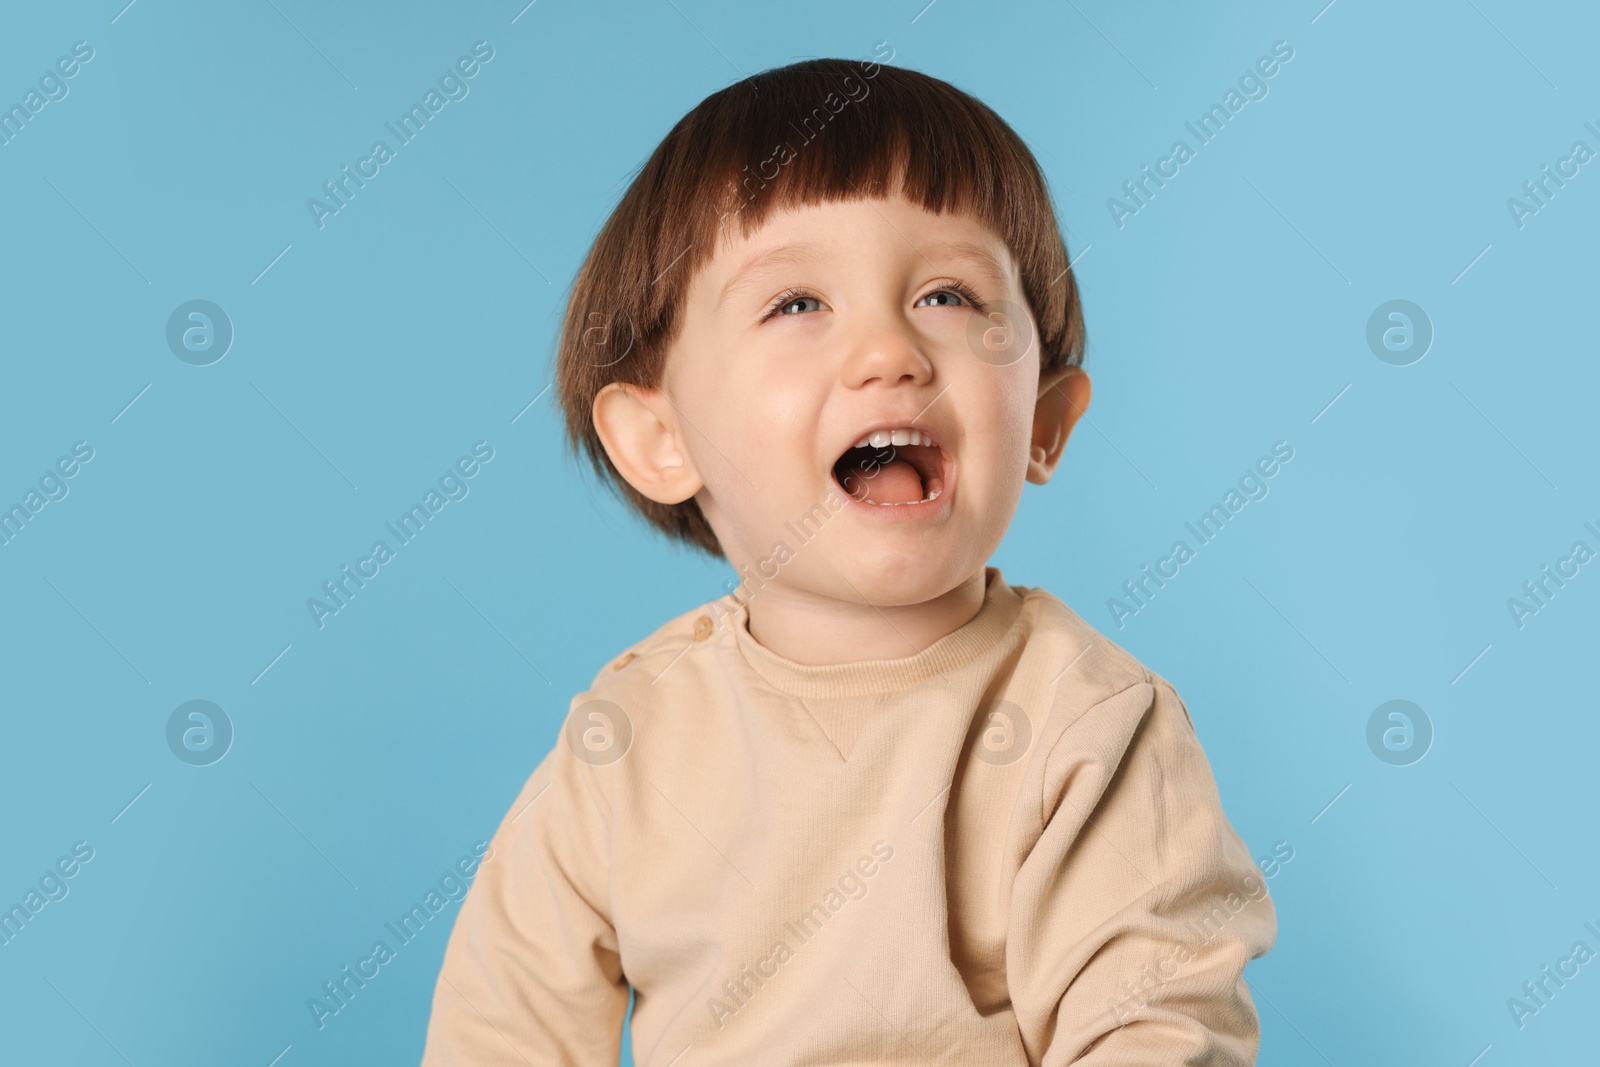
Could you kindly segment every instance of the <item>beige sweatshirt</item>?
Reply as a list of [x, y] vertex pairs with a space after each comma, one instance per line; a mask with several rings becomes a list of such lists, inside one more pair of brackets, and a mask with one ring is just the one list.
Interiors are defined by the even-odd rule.
[[461, 907], [435, 990], [423, 1066], [616, 1065], [631, 985], [634, 1062], [643, 1066], [1024, 1064], [1144, 1067], [1253, 1064], [1259, 1021], [1241, 971], [1275, 942], [1275, 909], [1248, 851], [1229, 823], [1185, 706], [1172, 687], [1042, 589], [1009, 585], [989, 566], [985, 602], [975, 618], [919, 653], [903, 658], [812, 667], [782, 658], [754, 641], [743, 603], [730, 594], [672, 620], [607, 665], [572, 702], [562, 736], [514, 800]]

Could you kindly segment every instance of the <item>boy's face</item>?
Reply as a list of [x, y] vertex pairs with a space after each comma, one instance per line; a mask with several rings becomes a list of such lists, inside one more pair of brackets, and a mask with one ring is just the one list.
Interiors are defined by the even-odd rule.
[[[1037, 336], [1010, 253], [998, 236], [970, 216], [933, 214], [900, 198], [831, 202], [775, 214], [748, 239], [730, 224], [714, 256], [689, 284], [680, 335], [670, 351], [660, 391], [610, 385], [595, 402], [596, 427], [623, 476], [652, 499], [671, 504], [694, 496], [750, 593], [763, 582], [834, 600], [898, 606], [928, 602], [968, 580], [987, 563], [1011, 521], [1025, 480], [1047, 481], [1075, 418], [1088, 402], [1087, 378], [1080, 369], [1041, 380]], [[866, 435], [895, 428], [918, 429], [934, 444], [900, 443], [850, 451]]]

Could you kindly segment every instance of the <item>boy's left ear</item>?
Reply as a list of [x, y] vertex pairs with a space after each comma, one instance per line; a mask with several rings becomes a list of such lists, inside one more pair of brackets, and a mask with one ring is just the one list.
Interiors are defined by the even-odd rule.
[[1041, 374], [1026, 479], [1036, 484], [1047, 483], [1058, 463], [1070, 432], [1089, 404], [1091, 396], [1090, 380], [1083, 368], [1074, 366]]

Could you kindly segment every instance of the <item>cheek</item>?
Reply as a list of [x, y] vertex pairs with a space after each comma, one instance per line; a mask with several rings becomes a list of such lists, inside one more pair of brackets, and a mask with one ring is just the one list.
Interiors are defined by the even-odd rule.
[[974, 384], [970, 421], [982, 454], [997, 473], [1007, 478], [1026, 467], [1031, 442], [1034, 410], [1036, 405], [1037, 376], [1027, 368], [989, 368], [981, 389]]
[[794, 495], [805, 490], [805, 469], [815, 445], [805, 434], [816, 418], [787, 400], [781, 392], [747, 383], [737, 388], [709, 384], [691, 405], [677, 401], [684, 415], [685, 440], [691, 456], [707, 488], [723, 513], [746, 530], [760, 527], [774, 515], [783, 515]]
[[692, 416], [693, 426], [686, 430], [686, 438], [696, 466], [707, 486], [720, 499], [730, 503], [734, 497], [747, 496], [764, 482], [762, 443], [753, 437], [737, 406], [699, 406], [698, 413]]

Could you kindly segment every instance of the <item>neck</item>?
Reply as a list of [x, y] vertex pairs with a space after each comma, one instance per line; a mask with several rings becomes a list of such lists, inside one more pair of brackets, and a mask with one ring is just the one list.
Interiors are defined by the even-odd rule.
[[904, 658], [916, 654], [972, 620], [983, 606], [986, 592], [986, 573], [983, 567], [948, 592], [925, 602], [897, 607], [842, 600], [772, 582], [748, 598], [749, 632], [761, 645], [778, 655], [804, 665], [827, 665], [868, 660]]

